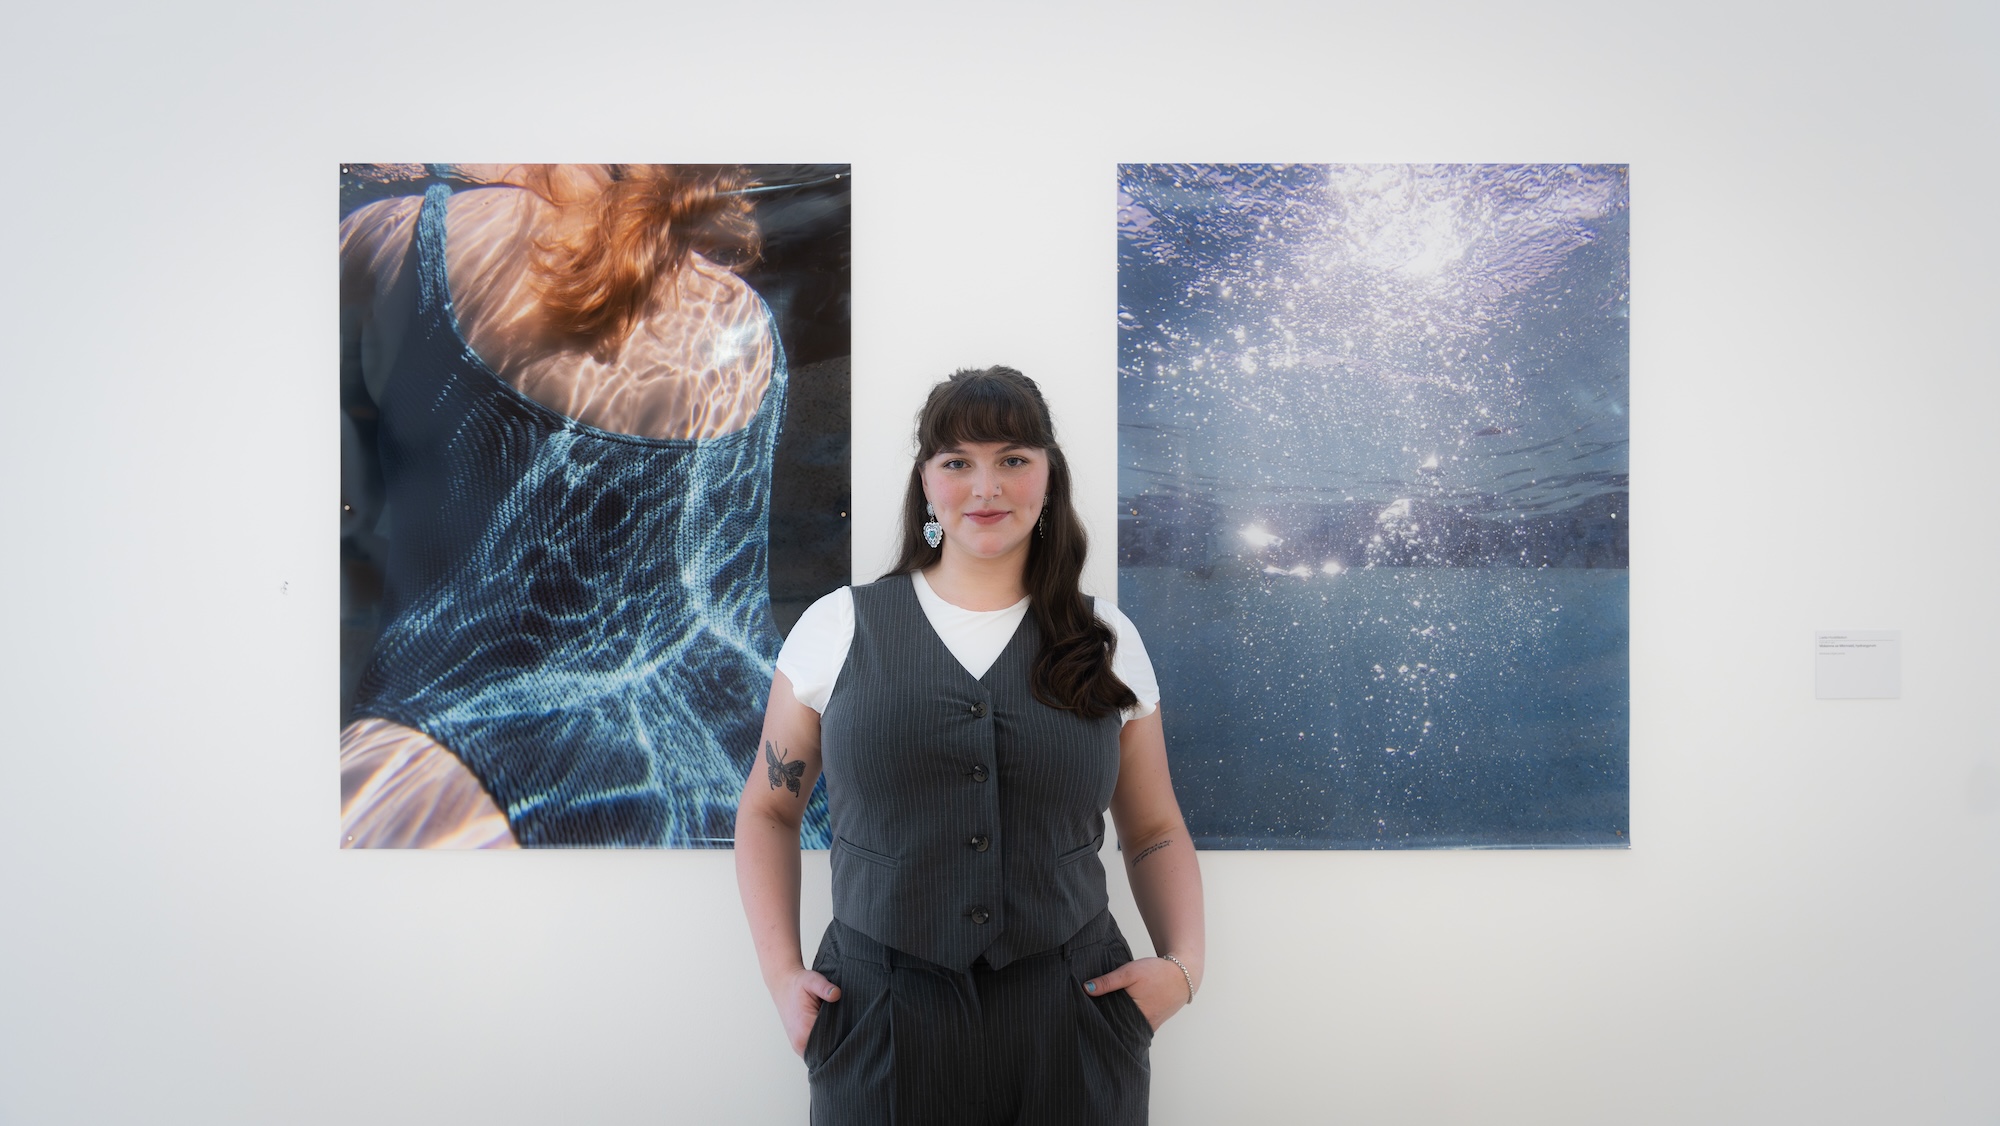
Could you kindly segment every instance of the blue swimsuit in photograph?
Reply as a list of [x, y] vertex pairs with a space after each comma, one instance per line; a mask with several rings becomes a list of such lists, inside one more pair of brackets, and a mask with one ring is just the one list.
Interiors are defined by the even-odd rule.
[[[445, 273], [446, 187], [438, 184], [424, 196], [415, 239], [418, 309], [395, 360], [381, 406], [379, 450], [390, 519], [384, 629], [361, 681], [351, 717], [381, 717], [419, 730], [450, 750], [477, 776], [524, 846], [728, 846], [736, 802], [755, 751], [780, 641], [769, 611], [767, 533], [771, 470], [786, 400], [787, 366], [766, 308], [775, 357], [768, 388], [747, 428], [709, 439], [651, 439], [605, 432], [567, 418], [506, 384], [471, 351], [459, 332]], [[813, 802], [806, 843], [826, 840], [824, 802]]]

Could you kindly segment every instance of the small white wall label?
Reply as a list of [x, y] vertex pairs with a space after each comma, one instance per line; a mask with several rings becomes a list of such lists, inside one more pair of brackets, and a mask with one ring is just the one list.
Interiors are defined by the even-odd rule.
[[1901, 630], [1845, 630], [1816, 632], [1816, 698], [1835, 699], [1901, 698]]

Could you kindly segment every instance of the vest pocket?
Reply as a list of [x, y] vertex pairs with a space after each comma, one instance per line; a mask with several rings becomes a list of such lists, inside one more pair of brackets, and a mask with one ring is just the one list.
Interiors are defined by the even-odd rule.
[[887, 868], [893, 869], [900, 866], [897, 858], [862, 847], [843, 837], [836, 837], [835, 842], [837, 848], [859, 859]]
[[1090, 842], [1067, 851], [1058, 856], [1055, 863], [1055, 867], [1060, 869], [1084, 857], [1096, 855], [1101, 850], [1102, 836], [1101, 833]]

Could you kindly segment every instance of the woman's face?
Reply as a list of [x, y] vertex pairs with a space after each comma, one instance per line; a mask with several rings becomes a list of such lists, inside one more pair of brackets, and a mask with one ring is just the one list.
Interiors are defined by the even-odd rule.
[[996, 558], [1024, 549], [1042, 513], [1049, 482], [1049, 460], [1045, 450], [1006, 443], [974, 442], [940, 450], [924, 463], [922, 477], [926, 498], [935, 510], [935, 519], [943, 525], [946, 549], [963, 551], [980, 558]]

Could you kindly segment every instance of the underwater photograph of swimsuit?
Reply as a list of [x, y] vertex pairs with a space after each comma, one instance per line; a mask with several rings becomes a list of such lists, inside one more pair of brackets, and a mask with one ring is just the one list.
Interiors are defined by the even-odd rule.
[[[343, 847], [728, 847], [783, 635], [811, 601], [848, 581], [849, 168], [844, 165], [660, 166], [341, 166], [343, 455], [341, 676]], [[559, 320], [570, 279], [627, 278], [630, 300], [582, 306], [612, 328], [573, 328]], [[823, 794], [807, 809], [806, 842], [826, 836]], [[640, 281], [616, 252], [635, 245]]]

